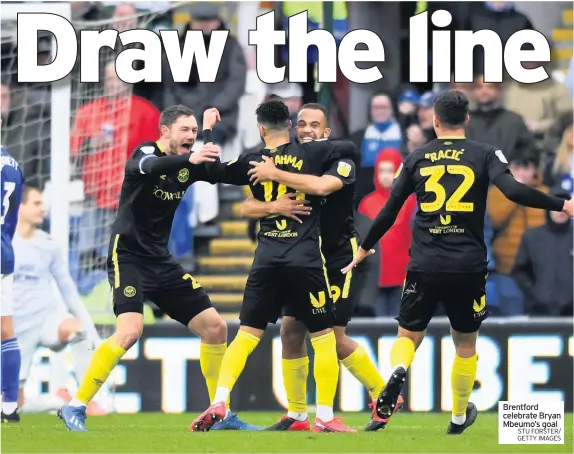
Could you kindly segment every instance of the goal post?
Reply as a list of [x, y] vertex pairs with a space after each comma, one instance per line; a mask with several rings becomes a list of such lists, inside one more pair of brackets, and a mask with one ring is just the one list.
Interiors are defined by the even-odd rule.
[[[69, 75], [65, 78], [51, 84], [50, 99], [52, 113], [50, 131], [50, 190], [51, 196], [49, 201], [50, 213], [50, 234], [64, 253], [64, 259], [68, 262], [70, 223], [68, 194], [71, 177], [70, 166], [70, 137], [71, 99], [71, 76]], [[70, 21], [71, 17], [71, 7], [69, 3], [60, 3], [45, 2], [41, 3], [4, 3], [0, 6], [2, 21], [12, 21], [17, 24], [17, 13], [50, 13], [58, 15]], [[53, 37], [51, 49], [53, 59], [57, 53], [57, 42]], [[1, 28], [0, 33], [4, 42], [4, 27]]]

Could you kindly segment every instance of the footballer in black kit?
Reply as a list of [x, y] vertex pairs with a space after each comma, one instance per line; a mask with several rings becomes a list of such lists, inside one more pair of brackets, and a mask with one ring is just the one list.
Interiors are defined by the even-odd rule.
[[[337, 356], [342, 365], [366, 387], [372, 399], [376, 399], [383, 388], [384, 381], [368, 354], [359, 344], [346, 335], [345, 328], [352, 317], [362, 283], [362, 276], [366, 263], [362, 263], [355, 271], [343, 275], [340, 270], [354, 258], [358, 250], [358, 240], [354, 225], [354, 208], [355, 184], [342, 184], [340, 174], [354, 175], [359, 158], [359, 151], [355, 147], [352, 158], [333, 162], [330, 168], [320, 176], [303, 175], [282, 171], [276, 168], [272, 161], [255, 164], [253, 169], [249, 172], [256, 181], [275, 181], [302, 192], [322, 196], [320, 223], [322, 251], [326, 261], [327, 273], [335, 311], [335, 335], [337, 342]], [[306, 404], [295, 405], [289, 395], [305, 393], [307, 377], [308, 355], [305, 340], [307, 333], [305, 326], [298, 319], [293, 306], [290, 302], [284, 309], [281, 330], [282, 354], [287, 396], [289, 401], [288, 414], [282, 417], [280, 421], [265, 430], [272, 431], [309, 431], [309, 422], [306, 416]], [[297, 115], [296, 138], [302, 143], [329, 137], [327, 110], [322, 105], [312, 103], [303, 105]], [[250, 197], [245, 201], [242, 212], [245, 217], [261, 218], [278, 213], [298, 219], [305, 219], [305, 207], [299, 206], [290, 197], [271, 202], [259, 202]], [[375, 431], [384, 427], [386, 423], [374, 413], [365, 431]]]
[[[207, 431], [226, 414], [226, 402], [251, 353], [256, 347], [268, 324], [276, 322], [285, 307], [289, 304], [298, 320], [302, 322], [310, 333], [312, 345], [315, 351], [315, 375], [317, 387], [317, 412], [314, 430], [320, 432], [356, 432], [351, 428], [345, 426], [332, 414], [339, 372], [335, 338], [333, 304], [324, 259], [321, 252], [320, 221], [322, 198], [297, 191], [295, 198], [307, 200], [312, 210], [303, 222], [278, 214], [264, 218], [261, 222], [254, 259], [247, 281], [240, 316], [240, 329], [226, 352], [222, 362], [216, 395], [209, 408], [196, 418], [192, 425], [192, 431]], [[345, 159], [353, 159], [354, 143], [347, 141], [316, 141], [303, 144], [289, 142], [289, 110], [281, 101], [270, 101], [260, 105], [256, 111], [260, 134], [268, 147], [257, 153], [248, 153], [225, 165], [209, 166], [217, 173], [216, 180], [238, 185], [248, 184], [255, 199], [265, 202], [271, 202], [289, 193], [296, 193], [289, 186], [269, 180], [250, 182], [250, 170], [263, 161], [272, 161], [277, 168], [293, 174], [322, 175], [336, 163], [342, 164], [336, 177], [345, 184], [353, 184], [354, 175]]]
[[467, 140], [464, 136], [464, 129], [469, 119], [467, 98], [460, 92], [454, 91], [443, 94], [436, 100], [434, 108], [434, 123], [437, 139], [410, 154], [397, 173], [389, 199], [375, 220], [358, 253], [358, 258], [342, 271], [347, 272], [363, 259], [392, 225], [402, 206], [410, 194], [416, 194], [419, 209], [415, 217], [409, 263], [398, 316], [399, 332], [391, 353], [393, 372], [377, 402], [377, 411], [383, 419], [392, 415], [409, 366], [439, 303], [443, 304], [450, 322], [456, 353], [452, 375], [453, 399], [452, 419], [447, 431], [450, 434], [460, 434], [473, 423], [477, 416], [476, 406], [468, 402], [477, 370], [476, 340], [479, 329], [488, 312], [485, 291], [487, 272], [486, 247], [484, 242], [483, 227], [489, 183], [498, 187], [507, 198], [520, 205], [554, 211], [564, 211], [572, 215], [572, 202], [549, 196], [516, 181], [510, 172], [503, 151], [487, 144]]
[[[264, 330], [268, 323], [275, 323], [286, 306], [307, 326], [310, 332], [320, 331], [334, 326], [334, 317], [325, 261], [321, 251], [320, 227], [323, 198], [298, 192], [296, 198], [308, 201], [311, 211], [302, 224], [291, 218], [279, 215], [271, 215], [261, 220], [254, 260], [246, 285], [240, 319], [242, 324]], [[256, 185], [250, 181], [248, 173], [255, 162], [262, 162], [265, 157], [273, 161], [276, 167], [291, 173], [321, 175], [330, 171], [334, 165], [344, 165], [345, 169], [335, 173], [345, 186], [354, 183], [354, 173], [347, 166], [346, 159], [352, 160], [354, 145], [347, 141], [317, 141], [304, 144], [288, 143], [273, 149], [264, 149], [259, 152], [241, 155], [238, 159], [227, 164], [222, 173], [213, 178], [235, 185], [249, 184], [254, 198], [263, 202], [271, 202], [294, 191], [283, 184], [267, 180]]]
[[[322, 241], [322, 250], [326, 263], [327, 271], [333, 299], [335, 304], [335, 326], [345, 327], [352, 318], [357, 302], [356, 298], [358, 294], [357, 290], [360, 283], [359, 274], [364, 272], [365, 264], [359, 267], [352, 273], [343, 276], [340, 270], [354, 258], [358, 250], [358, 235], [354, 227], [354, 210], [353, 206], [355, 194], [355, 189], [354, 185], [344, 185], [341, 189], [326, 196], [323, 200], [320, 222], [320, 226]], [[337, 176], [341, 164], [337, 162], [325, 175]], [[353, 156], [353, 174], [358, 157]]]
[[144, 299], [148, 298], [173, 319], [185, 325], [199, 313], [212, 306], [208, 296], [200, 284], [173, 259], [168, 249], [168, 244], [175, 212], [188, 187], [196, 181], [211, 181], [204, 165], [196, 165], [189, 162], [189, 154], [167, 156], [158, 142], [147, 142], [138, 146], [126, 164], [118, 211], [112, 230], [107, 263], [109, 281], [113, 291], [114, 311], [116, 315], [128, 312], [143, 312]]
[[[74, 398], [57, 412], [68, 430], [86, 432], [86, 408], [122, 357], [137, 341], [143, 330], [143, 303], [147, 297], [173, 319], [186, 326], [200, 338], [200, 364], [210, 398], [215, 395], [221, 362], [227, 347], [227, 334], [226, 323], [212, 306], [209, 298], [201, 285], [172, 258], [167, 247], [175, 211], [187, 188], [193, 183], [200, 180], [215, 183], [205, 163], [218, 164], [220, 149], [211, 142], [211, 128], [221, 119], [216, 108], [208, 109], [203, 113], [204, 144], [198, 152], [190, 152], [198, 133], [198, 125], [193, 112], [187, 106], [170, 106], [161, 113], [159, 127], [160, 137], [157, 142], [144, 143], [137, 147], [126, 164], [118, 211], [110, 241], [108, 263], [108, 275], [113, 295], [113, 307], [118, 320], [115, 333], [103, 342], [94, 353]], [[231, 415], [236, 426], [241, 426], [246, 430], [248, 425]]]
[[[358, 249], [358, 236], [354, 227], [353, 203], [355, 195], [354, 177], [356, 164], [359, 158], [359, 153], [356, 147], [351, 148], [349, 143], [349, 158], [331, 161], [330, 167], [325, 169], [321, 176], [331, 176], [343, 181], [342, 185], [328, 180], [305, 176], [291, 172], [279, 171], [272, 161], [255, 165], [250, 172], [253, 181], [266, 180], [289, 186], [291, 191], [298, 191], [320, 197], [321, 209], [320, 221], [321, 249], [325, 260], [331, 292], [335, 305], [335, 326], [345, 327], [353, 315], [356, 292], [351, 290], [351, 283], [356, 288], [358, 279], [351, 280], [351, 274], [342, 275], [340, 270], [353, 259]], [[331, 131], [326, 124], [327, 113], [324, 107], [318, 104], [310, 103], [302, 106], [298, 114], [297, 131], [296, 135], [299, 143], [308, 143], [314, 140], [326, 138]], [[298, 206], [295, 201], [286, 200], [284, 205], [278, 204], [272, 208], [273, 202], [256, 201], [253, 197], [249, 197], [244, 204], [243, 216], [260, 219], [279, 214], [290, 216], [295, 213], [294, 219], [305, 219], [308, 214], [307, 207]], [[284, 308], [283, 316], [293, 316], [293, 308], [289, 305]], [[344, 180], [343, 175], [348, 175], [350, 179]]]

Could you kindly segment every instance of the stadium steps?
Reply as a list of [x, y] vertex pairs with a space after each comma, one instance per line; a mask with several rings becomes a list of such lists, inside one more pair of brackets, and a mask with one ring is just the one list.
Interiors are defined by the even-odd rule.
[[248, 221], [241, 217], [241, 207], [249, 188], [241, 188], [233, 186], [219, 185], [220, 213], [218, 226], [220, 235], [210, 240], [206, 247], [199, 251], [197, 259], [197, 270], [194, 276], [208, 293], [214, 305], [225, 318], [232, 319], [237, 319], [243, 298], [243, 293], [249, 270], [251, 266], [256, 245], [248, 237]]
[[244, 220], [232, 220], [226, 221], [221, 222], [221, 235], [227, 237], [243, 237], [243, 238], [247, 237], [248, 221]]
[[247, 278], [247, 274], [241, 275], [195, 275], [196, 280], [198, 281], [207, 292], [228, 291], [243, 291]]
[[211, 256], [230, 256], [234, 254], [247, 255], [253, 255], [256, 245], [248, 238], [229, 238], [221, 237], [213, 239], [210, 243], [209, 250]]
[[574, 33], [573, 29], [574, 17], [574, 10], [570, 9], [566, 9], [562, 11], [562, 15], [559, 26], [552, 31], [552, 40], [553, 44], [552, 61], [556, 63], [556, 67], [561, 70], [566, 71], [568, 67], [569, 62], [573, 55], [573, 45]]
[[221, 274], [219, 273], [240, 272], [247, 272], [251, 266], [253, 259], [249, 256], [224, 256], [220, 257], [216, 256], [210, 257], [199, 257], [198, 264], [202, 273], [208, 271], [206, 272]]

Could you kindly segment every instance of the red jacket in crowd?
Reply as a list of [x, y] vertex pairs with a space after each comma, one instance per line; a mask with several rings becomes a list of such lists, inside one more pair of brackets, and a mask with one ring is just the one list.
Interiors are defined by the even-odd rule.
[[142, 98], [133, 95], [119, 98], [98, 98], [81, 106], [76, 112], [74, 124], [71, 133], [71, 158], [82, 157], [82, 179], [84, 183], [84, 194], [95, 199], [97, 207], [105, 209], [117, 209], [124, 173], [125, 164], [134, 149], [141, 143], [147, 141], [155, 141], [159, 136], [159, 120], [160, 114], [157, 108]]
[[[408, 263], [412, 232], [411, 224], [416, 208], [416, 197], [412, 194], [407, 200], [400, 211], [394, 224], [380, 241], [380, 264], [379, 287], [386, 287], [402, 286], [406, 275], [406, 267]], [[392, 148], [388, 148], [381, 151], [376, 158], [374, 176], [375, 191], [365, 196], [359, 205], [358, 211], [371, 219], [375, 218], [388, 200], [390, 193], [390, 188], [382, 187], [378, 177], [378, 170], [381, 163], [385, 161], [393, 164], [395, 173], [402, 163], [402, 157], [398, 150]]]

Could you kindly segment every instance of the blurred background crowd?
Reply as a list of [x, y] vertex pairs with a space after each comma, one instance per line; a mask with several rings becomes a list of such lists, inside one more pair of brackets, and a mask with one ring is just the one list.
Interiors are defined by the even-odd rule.
[[[503, 150], [516, 179], [541, 190], [562, 195], [574, 194], [573, 66], [572, 51], [572, 4], [567, 2], [298, 2], [181, 3], [161, 2], [71, 2], [73, 25], [79, 30], [86, 28], [128, 30], [133, 28], [201, 30], [207, 45], [212, 30], [231, 30], [215, 83], [200, 83], [195, 65], [187, 83], [174, 83], [167, 64], [163, 63], [163, 83], [127, 85], [117, 77], [112, 63], [122, 46], [101, 51], [101, 84], [80, 83], [78, 69], [72, 73], [70, 160], [70, 270], [85, 301], [100, 324], [114, 320], [103, 308], [109, 294], [105, 266], [110, 228], [117, 206], [125, 161], [138, 143], [157, 139], [160, 111], [171, 104], [183, 104], [195, 110], [199, 121], [203, 110], [213, 106], [219, 109], [223, 119], [214, 132], [226, 160], [261, 145], [253, 113], [258, 103], [273, 96], [286, 101], [294, 117], [305, 102], [320, 102], [328, 108], [333, 136], [354, 140], [361, 153], [356, 188], [357, 229], [363, 234], [387, 200], [394, 173], [408, 154], [435, 137], [432, 125], [432, 106], [437, 95], [452, 88], [466, 92], [473, 109], [466, 137], [489, 143]], [[489, 193], [485, 234], [489, 256], [488, 299], [492, 314], [503, 316], [573, 315], [573, 234], [570, 220], [560, 214], [516, 206], [493, 187]], [[474, 83], [408, 84], [409, 18], [417, 13], [447, 8], [453, 16], [452, 30], [495, 30], [504, 42], [515, 32], [530, 27], [545, 33], [552, 47], [552, 61], [545, 65], [552, 78], [534, 85], [518, 84], [508, 77], [501, 85], [483, 82], [481, 52], [475, 52]], [[235, 319], [242, 300], [242, 293], [255, 248], [256, 226], [238, 216], [246, 192], [241, 188], [197, 183], [188, 190], [176, 214], [170, 242], [170, 250], [207, 290], [217, 308]], [[309, 29], [326, 28], [339, 39], [350, 29], [367, 28], [379, 34], [385, 46], [386, 62], [378, 64], [385, 78], [375, 84], [352, 85], [340, 75], [336, 84], [316, 83], [317, 49], [308, 49], [308, 82], [265, 85], [256, 77], [254, 49], [247, 45], [247, 31], [254, 26], [257, 15], [275, 10], [276, 28], [286, 27], [287, 17], [308, 10]], [[51, 159], [52, 117], [50, 84], [17, 83], [17, 47], [15, 23], [2, 18], [1, 87], [2, 143], [22, 165], [28, 183], [43, 190], [47, 208], [45, 228], [49, 229]], [[391, 231], [380, 241], [356, 312], [362, 316], [395, 316], [398, 312], [416, 202], [409, 199]], [[52, 43], [50, 36], [40, 37], [38, 61], [51, 62]], [[289, 49], [277, 47], [276, 66], [289, 65]], [[163, 315], [151, 306], [145, 320], [152, 322]], [[429, 54], [429, 70], [432, 66], [432, 50]]]

